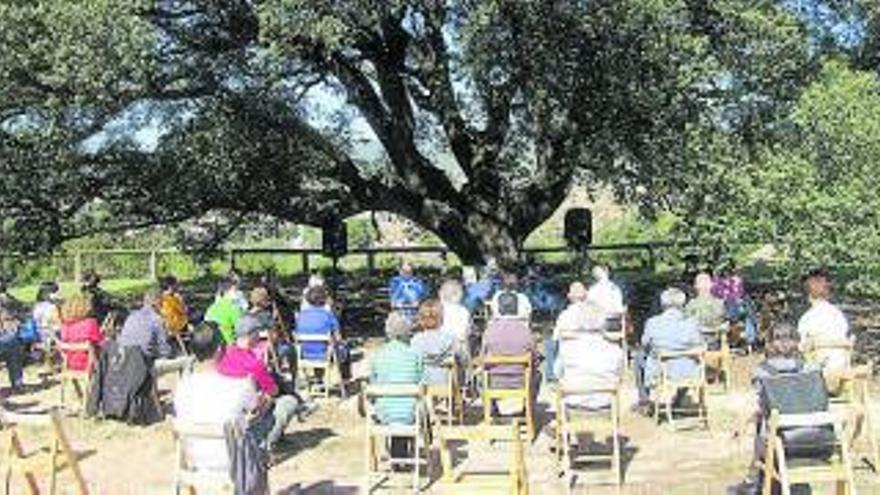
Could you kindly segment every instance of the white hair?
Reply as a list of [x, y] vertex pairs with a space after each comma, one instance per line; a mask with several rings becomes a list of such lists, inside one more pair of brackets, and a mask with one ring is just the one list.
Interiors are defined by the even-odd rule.
[[599, 265], [595, 265], [592, 270], [593, 277], [597, 280], [603, 281], [609, 279], [609, 270], [605, 266]]
[[675, 307], [676, 308], [681, 308], [685, 305], [687, 298], [686, 294], [680, 289], [672, 287], [673, 288], [668, 288], [661, 293], [660, 298], [661, 307], [664, 309]]
[[463, 290], [462, 286], [458, 281], [452, 280], [446, 280], [441, 286], [439, 293], [441, 301], [445, 303], [460, 303], [463, 297]]

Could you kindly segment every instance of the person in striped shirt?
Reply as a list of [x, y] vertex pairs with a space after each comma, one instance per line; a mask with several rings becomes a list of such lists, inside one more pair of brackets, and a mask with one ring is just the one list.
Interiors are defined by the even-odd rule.
[[[402, 314], [393, 311], [388, 317], [385, 324], [385, 330], [388, 341], [377, 353], [372, 360], [370, 370], [370, 383], [380, 385], [390, 385], [419, 384], [422, 380], [424, 369], [422, 354], [410, 346], [409, 341], [412, 329], [410, 321]], [[415, 399], [407, 397], [378, 397], [375, 402], [376, 419], [383, 424], [409, 425], [415, 423]], [[406, 458], [411, 447], [409, 438], [391, 438], [391, 454], [393, 458]]]

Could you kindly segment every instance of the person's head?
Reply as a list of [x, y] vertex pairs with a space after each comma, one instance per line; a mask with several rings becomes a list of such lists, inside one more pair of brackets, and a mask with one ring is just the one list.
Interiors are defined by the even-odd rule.
[[165, 276], [160, 279], [160, 289], [164, 292], [175, 292], [179, 291], [179, 282], [177, 278], [173, 276]]
[[84, 274], [83, 279], [83, 288], [91, 289], [96, 288], [100, 285], [101, 279], [99, 275], [94, 271], [89, 271]]
[[439, 300], [432, 298], [424, 301], [419, 307], [417, 318], [418, 325], [421, 330], [434, 330], [440, 328], [443, 322], [443, 315], [442, 306]]
[[608, 268], [602, 265], [596, 265], [592, 268], [592, 272], [593, 278], [597, 281], [605, 281], [609, 280], [610, 276], [610, 272], [609, 272]]
[[20, 323], [18, 318], [13, 311], [9, 310], [8, 308], [0, 307], [0, 331], [6, 331], [15, 330], [19, 327]]
[[814, 301], [827, 300], [831, 297], [832, 285], [830, 274], [823, 268], [819, 268], [811, 271], [807, 276], [804, 283], [806, 293], [810, 301]]
[[45, 281], [40, 284], [37, 292], [36, 301], [39, 302], [53, 302], [57, 300], [59, 291], [59, 285], [53, 281]]
[[325, 306], [327, 302], [328, 296], [326, 289], [322, 286], [316, 286], [309, 289], [306, 293], [306, 301], [312, 306], [316, 307], [320, 307]]
[[216, 287], [216, 296], [222, 297], [232, 293], [235, 291], [236, 287], [229, 278], [224, 277], [218, 280]]
[[307, 283], [307, 288], [310, 288], [320, 286], [325, 286], [325, 280], [323, 276], [318, 272], [313, 272], [310, 276]]
[[241, 284], [241, 277], [239, 273], [235, 270], [231, 270], [227, 273], [226, 277], [235, 287], [239, 287]]
[[784, 322], [775, 325], [772, 330], [771, 337], [765, 348], [765, 358], [781, 358], [800, 359], [799, 342], [798, 334], [794, 325]]
[[385, 333], [388, 340], [406, 342], [409, 340], [412, 330], [412, 326], [409, 320], [403, 315], [397, 312], [392, 312], [387, 316], [385, 323]]
[[260, 331], [265, 329], [263, 324], [257, 316], [250, 314], [246, 314], [239, 319], [235, 327], [236, 345], [239, 347], [248, 349], [253, 348], [259, 338]]
[[143, 307], [147, 307], [158, 308], [161, 298], [161, 293], [158, 288], [152, 288], [147, 290], [144, 294], [142, 300]]
[[92, 312], [92, 307], [91, 298], [83, 294], [75, 294], [66, 300], [62, 306], [61, 311], [62, 320], [68, 322], [76, 322], [90, 317]]
[[456, 280], [450, 280], [445, 281], [441, 286], [439, 292], [439, 296], [442, 302], [450, 304], [456, 304], [461, 303], [463, 296], [463, 289], [461, 283]]
[[707, 272], [701, 272], [696, 275], [694, 283], [694, 288], [697, 294], [703, 296], [711, 294], [712, 284], [712, 278]]
[[272, 304], [272, 300], [269, 292], [266, 287], [257, 287], [252, 289], [249, 295], [249, 302], [252, 310], [265, 310], [271, 308]]
[[412, 264], [408, 261], [405, 260], [401, 262], [399, 270], [400, 275], [407, 276], [412, 276], [414, 273], [414, 268]]
[[512, 291], [517, 289], [519, 284], [519, 280], [517, 274], [513, 272], [509, 271], [503, 274], [502, 279], [502, 286], [504, 290]]
[[682, 309], [685, 305], [687, 298], [686, 294], [681, 289], [674, 287], [670, 287], [663, 291], [660, 296], [660, 302], [662, 310], [673, 309]]
[[578, 281], [576, 281], [570, 284], [567, 296], [571, 303], [581, 303], [586, 301], [588, 293], [587, 289], [584, 284]]
[[191, 349], [197, 360], [201, 362], [207, 361], [212, 359], [216, 356], [221, 344], [220, 332], [215, 324], [211, 322], [204, 322], [194, 328], [191, 335]]

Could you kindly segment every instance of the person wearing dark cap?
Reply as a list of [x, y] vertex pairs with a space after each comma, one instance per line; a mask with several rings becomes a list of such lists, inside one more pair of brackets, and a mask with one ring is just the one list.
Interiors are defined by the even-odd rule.
[[217, 365], [217, 370], [221, 375], [233, 378], [252, 378], [265, 400], [271, 403], [273, 413], [271, 421], [261, 422], [262, 426], [257, 426], [265, 431], [266, 443], [268, 450], [280, 439], [286, 426], [294, 416], [305, 411], [308, 407], [291, 395], [279, 395], [279, 387], [263, 361], [258, 358], [254, 351], [259, 339], [260, 332], [267, 329], [264, 322], [254, 315], [246, 313], [238, 322], [235, 329], [235, 340], [233, 344], [227, 347]]

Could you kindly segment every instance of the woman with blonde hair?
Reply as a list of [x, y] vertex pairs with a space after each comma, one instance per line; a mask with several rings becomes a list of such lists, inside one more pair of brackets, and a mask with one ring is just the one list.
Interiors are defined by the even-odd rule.
[[450, 360], [455, 358], [458, 349], [456, 337], [447, 331], [443, 329], [443, 307], [439, 300], [431, 298], [423, 302], [419, 307], [416, 320], [418, 333], [412, 338], [411, 347], [419, 352], [422, 356], [424, 364], [423, 384], [430, 385], [442, 385], [448, 382], [448, 370], [446, 363]]
[[[62, 307], [61, 314], [62, 320], [60, 336], [62, 342], [69, 343], [78, 343], [87, 342], [92, 344], [96, 349], [102, 345], [104, 340], [98, 321], [94, 316], [91, 300], [86, 294], [76, 294], [68, 299]], [[86, 371], [93, 363], [89, 363], [89, 355], [83, 351], [71, 351], [65, 353], [65, 358], [70, 369], [78, 371]]]

